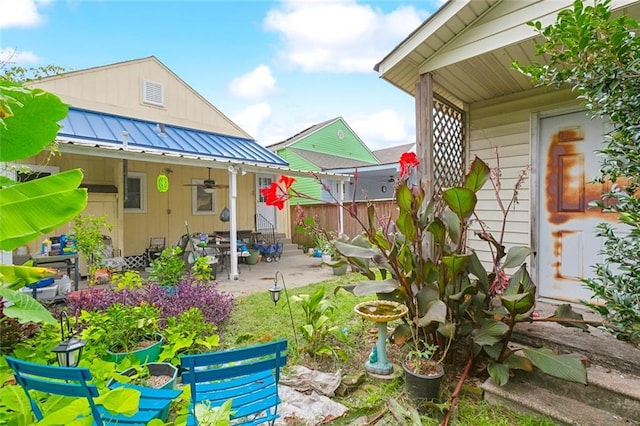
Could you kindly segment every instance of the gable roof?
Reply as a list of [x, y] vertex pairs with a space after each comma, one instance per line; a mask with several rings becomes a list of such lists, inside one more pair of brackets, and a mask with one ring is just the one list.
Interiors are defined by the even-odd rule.
[[303, 150], [294, 148], [290, 148], [291, 152], [312, 163], [320, 168], [320, 169], [325, 170], [339, 168], [353, 168], [375, 164], [376, 163], [367, 162], [333, 155], [306, 150]]
[[296, 134], [288, 138], [283, 141], [272, 144], [267, 146], [267, 148], [274, 152], [281, 149], [286, 148], [290, 146], [296, 142], [310, 135], [332, 123], [342, 119], [341, 117], [337, 117], [311, 126]]
[[237, 137], [161, 123], [70, 107], [67, 117], [60, 122], [62, 127], [57, 138], [64, 142], [86, 146], [142, 153], [164, 155], [172, 155], [225, 162], [243, 162], [259, 165], [287, 166], [288, 163], [252, 139]]
[[[539, 20], [545, 25], [552, 24], [558, 12], [572, 6], [574, 0], [558, 0], [550, 1], [528, 0], [511, 1], [493, 0], [449, 0], [414, 31], [374, 67], [381, 77], [411, 95], [415, 95], [416, 86], [423, 74], [430, 73], [433, 78], [435, 92], [460, 106], [460, 102], [470, 104], [521, 92], [532, 88], [529, 78], [511, 68], [514, 59], [523, 64], [545, 60], [535, 56], [535, 39], [537, 32], [526, 22]], [[629, 16], [640, 16], [640, 2], [636, 0], [621, 0], [612, 3], [612, 8]]]
[[415, 143], [411, 143], [407, 144], [401, 145], [396, 146], [373, 151], [374, 154], [378, 159], [381, 164], [397, 163], [403, 153], [412, 151], [415, 152]]

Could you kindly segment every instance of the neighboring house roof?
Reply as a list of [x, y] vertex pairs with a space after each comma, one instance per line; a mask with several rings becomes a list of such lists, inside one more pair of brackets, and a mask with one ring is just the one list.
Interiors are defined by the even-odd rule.
[[302, 139], [332, 123], [342, 119], [338, 117], [314, 125], [309, 127], [302, 131], [290, 137], [283, 141], [272, 144], [267, 146], [267, 148], [274, 152], [280, 149], [282, 149], [290, 146], [296, 142]]
[[287, 162], [256, 142], [255, 140], [144, 120], [70, 107], [67, 117], [60, 122], [62, 127], [57, 136], [64, 141], [76, 144], [82, 144], [90, 146], [148, 153], [169, 154], [228, 162], [247, 162], [258, 165], [263, 164], [279, 166], [288, 166]]
[[411, 151], [415, 151], [415, 143], [410, 143], [408, 144], [400, 145], [388, 148], [373, 151], [374, 154], [378, 159], [381, 164], [397, 163], [403, 153]]
[[338, 156], [293, 148], [290, 148], [290, 151], [321, 168], [319, 169], [325, 170], [338, 168], [359, 167], [373, 164], [373, 163], [346, 158]]

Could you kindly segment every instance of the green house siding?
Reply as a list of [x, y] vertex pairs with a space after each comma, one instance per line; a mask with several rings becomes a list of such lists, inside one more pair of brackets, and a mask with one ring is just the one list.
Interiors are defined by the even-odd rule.
[[339, 119], [289, 146], [298, 149], [305, 150], [347, 158], [377, 164], [378, 160], [362, 142], [351, 130], [342, 119]]
[[[276, 154], [288, 162], [291, 169], [314, 171], [320, 171], [317, 166], [286, 149], [278, 151]], [[296, 178], [296, 181], [293, 185], [293, 189], [301, 193], [307, 194], [313, 197], [320, 198], [322, 197], [322, 190], [315, 179], [311, 178]], [[300, 198], [294, 198], [290, 200], [290, 204], [298, 204], [302, 205], [309, 204], [314, 204], [318, 202]]]

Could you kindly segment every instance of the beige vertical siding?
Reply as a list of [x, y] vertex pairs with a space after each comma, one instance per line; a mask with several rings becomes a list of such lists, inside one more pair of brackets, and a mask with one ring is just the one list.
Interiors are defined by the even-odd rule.
[[[567, 92], [536, 89], [522, 96], [497, 99], [487, 103], [472, 105], [469, 110], [470, 129], [468, 157], [471, 162], [476, 155], [493, 168], [497, 165], [495, 148], [498, 148], [500, 167], [502, 174], [500, 196], [506, 206], [512, 195], [514, 185], [522, 169], [529, 168], [527, 179], [518, 194], [518, 203], [510, 210], [504, 234], [504, 245], [508, 248], [514, 245], [531, 246], [531, 201], [530, 190], [532, 186], [532, 172], [535, 180], [537, 155], [531, 156], [531, 113], [554, 109], [574, 102], [574, 96]], [[488, 182], [478, 195], [477, 215], [486, 225], [495, 238], [499, 238], [503, 215], [499, 207], [492, 185]], [[491, 260], [488, 244], [474, 235], [469, 236], [468, 246], [477, 251], [480, 258], [488, 267]], [[473, 225], [473, 232], [481, 229], [477, 223]]]
[[[235, 136], [251, 137], [190, 87], [153, 57], [74, 72], [61, 76], [52, 77], [33, 83], [33, 86], [52, 92], [74, 107], [83, 108], [166, 123]], [[143, 79], [162, 84], [164, 88], [164, 107], [149, 105], [142, 102], [142, 91]]]
[[[229, 231], [229, 223], [224, 223], [219, 220], [220, 210], [229, 205], [228, 198], [229, 190], [220, 188], [216, 192], [218, 211], [212, 215], [192, 215], [192, 188], [183, 184], [190, 184], [192, 179], [207, 179], [207, 169], [183, 166], [168, 166], [173, 172], [168, 174], [169, 180], [169, 192], [161, 193], [156, 190], [156, 177], [166, 169], [167, 165], [163, 164], [134, 161], [128, 161], [129, 172], [145, 173], [147, 178], [147, 214], [125, 212], [113, 221], [115, 226], [113, 238], [115, 247], [123, 250], [123, 256], [143, 254], [151, 237], [166, 237], [168, 245], [173, 245], [181, 235], [186, 234], [185, 221], [189, 224], [190, 231], [210, 233], [217, 231]], [[83, 184], [114, 185], [122, 189], [122, 160], [85, 156], [66, 153], [61, 156], [53, 158], [47, 165], [57, 167], [62, 171], [74, 168], [81, 168], [85, 175]], [[255, 203], [255, 191], [255, 177], [251, 172], [244, 176], [238, 178], [237, 216], [238, 230], [254, 229]], [[228, 183], [228, 177], [226, 170], [212, 169], [211, 177], [219, 183]], [[62, 233], [70, 233], [72, 224], [67, 224], [47, 235], [58, 235]], [[39, 251], [40, 240], [30, 243], [29, 248], [32, 253]], [[42, 153], [34, 161], [26, 164], [45, 164], [45, 157]], [[122, 211], [123, 196], [119, 193], [117, 197], [119, 207], [117, 211]]]

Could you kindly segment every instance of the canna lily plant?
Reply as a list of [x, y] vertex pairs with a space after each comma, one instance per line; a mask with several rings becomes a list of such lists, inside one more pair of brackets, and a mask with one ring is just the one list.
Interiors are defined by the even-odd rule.
[[[436, 358], [448, 362], [466, 362], [463, 381], [472, 365], [485, 366], [496, 383], [505, 385], [514, 369], [532, 371], [535, 367], [553, 376], [586, 384], [586, 370], [579, 360], [567, 355], [556, 355], [546, 348], [515, 350], [508, 346], [514, 327], [518, 322], [531, 321], [535, 302], [536, 289], [524, 262], [531, 253], [530, 248], [518, 246], [506, 249], [503, 244], [504, 225], [498, 238], [493, 237], [486, 226], [476, 216], [477, 193], [491, 179], [505, 222], [509, 209], [517, 200], [518, 189], [527, 175], [522, 173], [509, 203], [502, 203], [499, 197], [499, 170], [491, 170], [487, 164], [477, 157], [473, 162], [461, 185], [436, 191], [434, 199], [426, 198], [424, 187], [412, 183], [411, 177], [419, 163], [415, 153], [404, 153], [400, 160], [400, 174], [395, 183], [395, 199], [398, 210], [397, 218], [379, 218], [372, 202], [367, 205], [367, 223], [359, 220], [354, 203], [343, 203], [334, 197], [331, 203], [343, 209], [361, 225], [362, 233], [349, 240], [343, 236], [334, 243], [336, 249], [365, 279], [350, 289], [356, 295], [376, 295], [382, 299], [394, 300], [406, 304], [409, 313], [406, 321], [395, 330], [392, 336], [396, 343], [413, 345], [412, 353], [437, 346], [440, 353]], [[279, 181], [262, 190], [268, 204], [283, 209], [287, 199], [296, 198], [316, 199], [293, 189], [294, 179], [283, 175]], [[471, 225], [480, 222], [478, 236], [489, 244], [493, 259], [488, 272], [476, 253], [466, 245]], [[564, 305], [554, 314], [556, 318], [576, 318], [577, 314]], [[504, 269], [516, 269], [509, 278]]]

